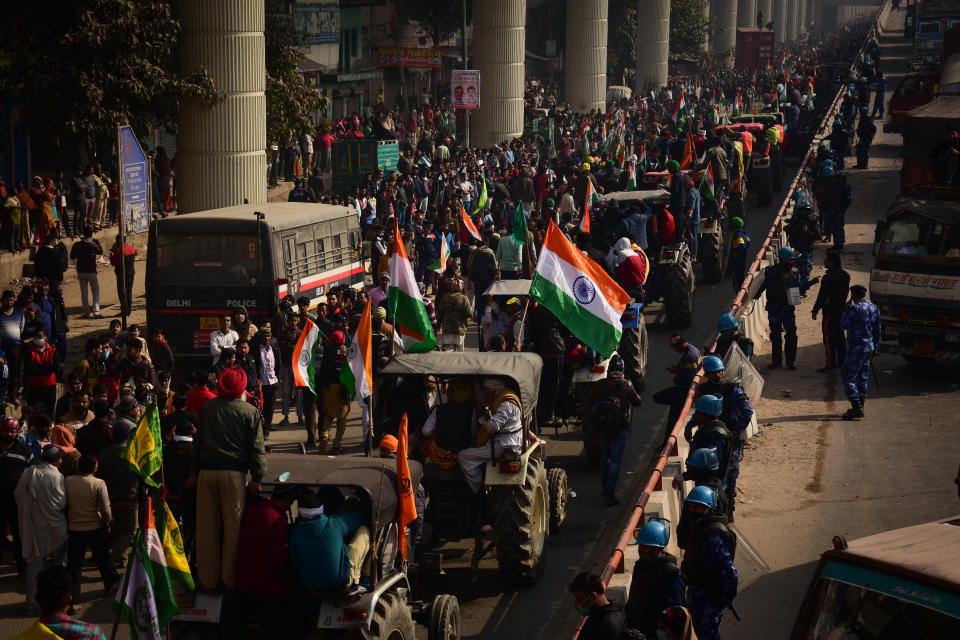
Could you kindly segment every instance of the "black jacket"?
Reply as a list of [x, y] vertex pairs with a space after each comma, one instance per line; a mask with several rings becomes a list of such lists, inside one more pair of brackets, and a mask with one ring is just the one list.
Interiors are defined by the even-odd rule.
[[843, 268], [827, 269], [821, 280], [820, 288], [815, 302], [811, 312], [815, 314], [822, 310], [828, 314], [842, 314], [848, 294], [850, 283], [850, 276]]
[[586, 621], [578, 637], [582, 640], [617, 640], [624, 626], [624, 613], [621, 607], [613, 602], [603, 606], [591, 609]]

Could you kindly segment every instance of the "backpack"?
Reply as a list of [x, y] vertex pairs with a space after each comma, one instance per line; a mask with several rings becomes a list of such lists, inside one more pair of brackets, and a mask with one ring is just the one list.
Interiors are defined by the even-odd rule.
[[594, 419], [600, 433], [606, 436], [612, 436], [617, 434], [624, 427], [626, 422], [623, 408], [618, 395], [607, 394], [600, 398], [596, 403], [594, 409]]

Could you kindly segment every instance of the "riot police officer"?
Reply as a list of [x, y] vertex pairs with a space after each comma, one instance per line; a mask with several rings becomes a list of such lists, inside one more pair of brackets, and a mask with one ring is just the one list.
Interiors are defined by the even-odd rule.
[[[767, 368], [776, 369], [781, 367], [784, 352], [786, 356], [786, 367], [794, 371], [797, 351], [797, 331], [794, 306], [790, 290], [794, 288], [799, 289], [797, 278], [793, 268], [796, 252], [792, 247], [781, 247], [778, 252], [779, 262], [775, 265], [767, 266], [764, 271], [764, 280], [754, 298], [759, 297], [763, 292], [767, 291], [766, 309], [768, 316], [772, 354], [772, 360]], [[785, 353], [783, 336], [785, 332]]]
[[699, 396], [694, 405], [694, 415], [691, 421], [686, 426], [684, 436], [689, 443], [692, 450], [711, 448], [716, 451], [718, 458], [719, 470], [718, 474], [724, 485], [729, 469], [733, 447], [734, 436], [728, 428], [720, 418], [723, 412], [723, 398], [718, 395], [707, 394]]
[[670, 538], [669, 528], [659, 520], [646, 523], [638, 532], [637, 541], [639, 556], [634, 566], [628, 600], [624, 608], [627, 626], [643, 633], [648, 638], [656, 638], [657, 618], [659, 612], [669, 607], [684, 605], [684, 583], [677, 558], [665, 550]]
[[719, 318], [717, 326], [718, 336], [716, 342], [716, 347], [713, 354], [722, 359], [726, 354], [732, 344], [736, 343], [749, 361], [752, 359], [754, 345], [753, 340], [748, 337], [741, 332], [739, 326], [739, 322], [735, 315], [731, 312], [727, 311]]
[[699, 388], [700, 393], [717, 395], [722, 398], [722, 407], [719, 418], [732, 435], [732, 444], [724, 484], [729, 504], [729, 512], [731, 522], [735, 508], [736, 489], [740, 466], [743, 456], [746, 431], [754, 414], [754, 410], [739, 380], [725, 380], [725, 364], [716, 356], [706, 356], [702, 364], [706, 378]]
[[674, 477], [672, 483], [673, 489], [680, 490], [685, 481], [692, 481], [697, 486], [706, 486], [712, 488], [716, 492], [718, 499], [717, 513], [727, 514], [729, 518], [732, 514], [728, 498], [723, 486], [726, 479], [724, 471], [720, 469], [720, 459], [716, 449], [712, 447], [694, 449], [688, 456], [685, 462], [685, 470]]
[[688, 531], [683, 543], [685, 552], [680, 570], [687, 585], [686, 599], [697, 637], [703, 640], [720, 640], [719, 632], [724, 608], [732, 604], [737, 592], [738, 576], [734, 561], [736, 542], [735, 534], [727, 527], [725, 516], [716, 513], [718, 504], [716, 492], [709, 487], [700, 486], [693, 489], [686, 498], [682, 518], [688, 520]]
[[878, 354], [877, 350], [881, 336], [881, 327], [878, 307], [866, 299], [866, 288], [861, 285], [850, 286], [851, 297], [840, 320], [840, 326], [847, 331], [846, 343], [847, 351], [842, 367], [842, 376], [846, 395], [852, 407], [841, 417], [845, 420], [852, 420], [864, 416], [864, 405], [866, 399], [870, 361]]

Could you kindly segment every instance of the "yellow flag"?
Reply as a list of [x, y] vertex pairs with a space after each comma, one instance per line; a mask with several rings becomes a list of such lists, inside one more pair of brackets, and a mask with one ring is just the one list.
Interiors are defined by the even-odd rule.
[[168, 570], [171, 576], [179, 580], [192, 590], [195, 586], [187, 559], [184, 550], [184, 545], [179, 527], [166, 501], [161, 499], [162, 508], [157, 527]]

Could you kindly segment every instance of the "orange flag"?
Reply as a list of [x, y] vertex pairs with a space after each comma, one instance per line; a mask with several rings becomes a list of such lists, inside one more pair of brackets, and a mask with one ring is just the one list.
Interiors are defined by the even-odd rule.
[[686, 169], [692, 162], [695, 151], [690, 128], [688, 126], [686, 133], [686, 142], [682, 158], [680, 164], [680, 169]]
[[398, 497], [397, 516], [400, 544], [400, 551], [402, 558], [406, 561], [408, 557], [406, 530], [407, 525], [417, 519], [417, 513], [413, 486], [411, 480], [407, 457], [408, 440], [407, 435], [407, 415], [404, 413], [399, 426], [398, 435], [398, 444], [396, 460], [396, 468]]

